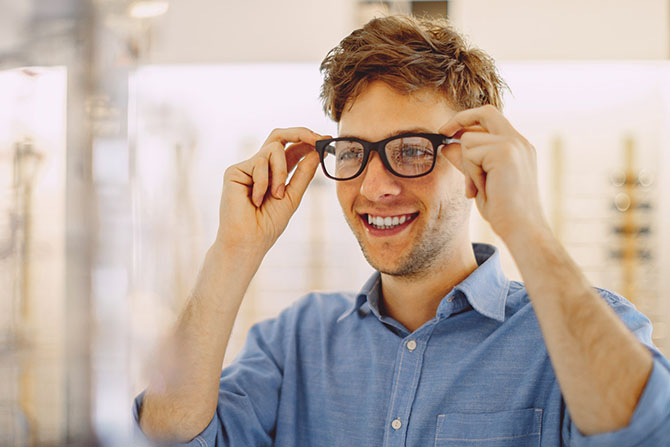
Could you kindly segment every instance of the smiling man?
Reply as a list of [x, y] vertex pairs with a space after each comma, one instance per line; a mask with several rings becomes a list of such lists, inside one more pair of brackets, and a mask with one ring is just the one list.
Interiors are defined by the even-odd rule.
[[[456, 285], [478, 267], [468, 233], [471, 201], [466, 198], [463, 176], [454, 165], [438, 155], [445, 136], [438, 134], [434, 141], [424, 136], [437, 131], [456, 113], [444, 96], [424, 88], [410, 95], [399, 92], [382, 80], [372, 80], [348, 107], [339, 122], [340, 137], [330, 144], [333, 159], [343, 156], [343, 152], [359, 152], [358, 176], [337, 183], [337, 195], [347, 221], [357, 239], [368, 262], [382, 274], [381, 288], [385, 313], [413, 331], [433, 317], [442, 298]], [[347, 140], [349, 136], [366, 141], [388, 140], [379, 149], [382, 155], [368, 153], [364, 169], [365, 149], [355, 140]], [[411, 157], [420, 160], [403, 162], [407, 172], [400, 171], [400, 157]], [[326, 168], [326, 174], [332, 177], [335, 173]], [[403, 179], [402, 175], [421, 175]], [[386, 158], [388, 167], [381, 160]], [[455, 142], [454, 150], [460, 150]], [[414, 173], [418, 165], [423, 167]]]
[[[491, 60], [482, 51], [469, 49], [447, 23], [403, 17], [375, 19], [343, 40], [321, 63], [325, 78], [322, 94], [326, 111], [339, 125], [337, 139], [303, 128], [275, 129], [255, 156], [226, 170], [217, 237], [207, 255], [193, 293], [166, 347], [147, 391], [136, 399], [136, 419], [150, 438], [199, 446], [427, 446], [664, 446], [670, 442], [670, 364], [651, 343], [651, 323], [620, 295], [592, 287], [553, 235], [542, 212], [538, 193], [535, 149], [501, 115], [501, 81]], [[336, 182], [339, 204], [369, 263], [377, 270], [358, 293], [311, 293], [273, 319], [254, 325], [239, 357], [221, 372], [222, 359], [242, 298], [264, 256], [286, 227], [320, 163], [325, 174]], [[468, 230], [472, 202], [510, 250], [525, 282], [509, 281], [502, 272], [496, 247], [471, 242]]]

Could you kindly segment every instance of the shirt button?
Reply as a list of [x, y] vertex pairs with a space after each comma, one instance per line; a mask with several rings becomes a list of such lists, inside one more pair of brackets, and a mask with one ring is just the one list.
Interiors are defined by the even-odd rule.
[[417, 344], [415, 340], [409, 340], [407, 343], [407, 349], [411, 352], [415, 350], [417, 346]]
[[396, 418], [396, 419], [392, 421], [392, 428], [395, 430], [397, 430], [401, 428], [402, 424], [399, 418]]

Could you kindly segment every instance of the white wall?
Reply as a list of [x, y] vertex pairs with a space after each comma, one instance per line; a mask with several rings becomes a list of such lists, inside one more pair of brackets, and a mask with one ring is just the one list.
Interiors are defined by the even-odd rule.
[[600, 59], [657, 59], [670, 57], [670, 2], [666, 0], [563, 0], [559, 1], [541, 0], [449, 0], [449, 14], [454, 24], [470, 37], [472, 43], [488, 52], [496, 59], [564, 59], [577, 60]]
[[[560, 1], [538, 0], [449, 0], [449, 15], [454, 24], [469, 36], [472, 42], [500, 60], [558, 59], [579, 60], [606, 59], [667, 59], [670, 55], [670, 0], [564, 0]], [[357, 26], [361, 11], [356, 0], [283, 0], [279, 1], [257, 0], [234, 1], [230, 0], [171, 0], [168, 14], [155, 20], [151, 26], [151, 48], [147, 58], [148, 62], [158, 64], [244, 62], [287, 62], [320, 61], [330, 49]]]
[[152, 33], [152, 46], [148, 62], [159, 64], [242, 62], [266, 62], [275, 61], [288, 62], [321, 61], [327, 52], [352, 30], [356, 20], [355, 2], [351, 0], [336, 1], [324, 0], [283, 0], [279, 1], [257, 0], [234, 1], [230, 0], [173, 0], [166, 15], [155, 20]]

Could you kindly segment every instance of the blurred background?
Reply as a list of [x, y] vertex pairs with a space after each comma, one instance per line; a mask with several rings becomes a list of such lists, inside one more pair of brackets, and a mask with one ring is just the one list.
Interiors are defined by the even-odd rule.
[[[0, 385], [0, 446], [142, 446], [132, 426], [131, 399], [147, 385], [147, 370], [161, 336], [169, 330], [189, 294], [203, 258], [216, 233], [224, 168], [252, 155], [273, 128], [301, 125], [323, 134], [336, 134], [336, 125], [324, 117], [318, 97], [321, 80], [318, 65], [327, 52], [353, 30], [375, 16], [400, 12], [446, 17], [476, 45], [492, 54], [511, 89], [506, 96], [505, 115], [537, 148], [543, 206], [555, 232], [594, 285], [611, 289], [627, 297], [654, 322], [654, 341], [667, 356], [670, 352], [670, 198], [670, 131], [670, 0], [609, 1], [601, 0], [455, 0], [443, 1], [217, 0], [0, 0]], [[268, 255], [245, 297], [224, 364], [231, 362], [252, 323], [274, 315], [311, 289], [358, 290], [371, 272], [341, 216], [332, 185], [319, 171], [288, 229]], [[510, 278], [521, 279], [511, 257], [473, 206], [472, 238], [501, 247], [504, 268]]]

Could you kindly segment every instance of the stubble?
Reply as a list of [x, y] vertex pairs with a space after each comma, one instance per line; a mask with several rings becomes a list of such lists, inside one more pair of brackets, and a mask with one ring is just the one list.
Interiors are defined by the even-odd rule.
[[364, 235], [360, 233], [359, 229], [346, 219], [360, 246], [364, 256], [371, 266], [382, 273], [407, 280], [414, 280], [429, 274], [435, 266], [445, 260], [458, 244], [456, 238], [460, 236], [470, 212], [471, 204], [465, 196], [464, 185], [461, 189], [454, 191], [449, 199], [443, 202], [435, 217], [423, 228], [419, 230], [411, 250], [396, 259], [385, 258], [383, 253], [378, 254], [377, 258], [370, 253], [364, 241]]

